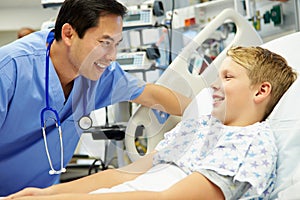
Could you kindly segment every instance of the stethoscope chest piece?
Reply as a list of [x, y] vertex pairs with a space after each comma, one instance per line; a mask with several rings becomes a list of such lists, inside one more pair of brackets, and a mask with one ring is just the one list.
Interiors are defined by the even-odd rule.
[[93, 121], [92, 121], [91, 117], [87, 116], [82, 116], [78, 122], [79, 127], [83, 130], [86, 130], [92, 127], [92, 125]]

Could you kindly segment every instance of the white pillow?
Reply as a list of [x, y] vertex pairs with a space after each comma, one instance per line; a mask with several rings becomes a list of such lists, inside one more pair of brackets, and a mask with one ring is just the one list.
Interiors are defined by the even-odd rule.
[[273, 129], [279, 153], [277, 165], [277, 179], [274, 192], [272, 194], [272, 199], [276, 199], [279, 192], [293, 185], [293, 175], [297, 169], [300, 161], [300, 113], [297, 109], [297, 106], [300, 101], [300, 79], [298, 79], [289, 89], [274, 109], [272, 113], [269, 118], [271, 124], [271, 128]]
[[[271, 199], [275, 199], [278, 198], [278, 193], [289, 188], [293, 185], [293, 174], [295, 173], [300, 162], [300, 111], [298, 106], [300, 101], [300, 78], [298, 73], [298, 78], [281, 99], [269, 117], [270, 122], [275, 135], [277, 146], [278, 146], [279, 154], [277, 165], [277, 179], [274, 192], [272, 194]], [[299, 51], [297, 51], [300, 40], [300, 31], [274, 40], [261, 46], [281, 55], [287, 60], [288, 64], [299, 72], [300, 70], [299, 65], [300, 67]]]
[[300, 166], [297, 166], [297, 169], [295, 173], [293, 173], [293, 179], [292, 186], [291, 186], [284, 190], [278, 193], [278, 199], [283, 200], [292, 200], [299, 199], [300, 183]]

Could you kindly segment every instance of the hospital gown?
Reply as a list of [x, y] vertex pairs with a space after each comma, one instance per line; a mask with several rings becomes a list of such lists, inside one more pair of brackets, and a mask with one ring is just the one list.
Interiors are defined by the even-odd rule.
[[[0, 196], [4, 196], [29, 186], [42, 187], [46, 187], [58, 182], [60, 175], [49, 175], [49, 165], [45, 149], [41, 128], [40, 112], [45, 106], [45, 75], [46, 39], [50, 30], [38, 31], [14, 42], [0, 48]], [[93, 110], [107, 106], [115, 103], [134, 99], [142, 93], [145, 83], [128, 74], [122, 70], [118, 63], [114, 62], [103, 73], [99, 81], [92, 81], [80, 76], [75, 79], [72, 91], [66, 100], [60, 82], [53, 65], [50, 59], [49, 70], [49, 102], [50, 106], [57, 110], [61, 121], [64, 150], [64, 167], [69, 162], [77, 145], [82, 130], [80, 130], [77, 124], [81, 116], [87, 115]], [[47, 122], [47, 141], [53, 165], [55, 169], [60, 169], [60, 147], [58, 134], [53, 119]], [[50, 117], [46, 115], [46, 120]]]
[[[187, 174], [194, 172], [211, 171], [219, 175], [226, 177], [232, 177], [233, 182], [237, 181], [249, 183], [251, 187], [239, 198], [244, 199], [252, 199], [254, 198], [267, 199], [273, 187], [275, 179], [275, 169], [277, 154], [277, 150], [272, 132], [267, 122], [256, 123], [252, 125], [244, 127], [239, 127], [225, 126], [218, 120], [210, 116], [204, 116], [198, 119], [191, 119], [180, 122], [173, 130], [165, 134], [165, 139], [160, 142], [155, 149], [159, 152], [154, 156], [154, 165], [165, 163], [171, 163], [177, 166]], [[216, 180], [210, 180], [217, 185]], [[227, 189], [221, 187], [222, 192]]]

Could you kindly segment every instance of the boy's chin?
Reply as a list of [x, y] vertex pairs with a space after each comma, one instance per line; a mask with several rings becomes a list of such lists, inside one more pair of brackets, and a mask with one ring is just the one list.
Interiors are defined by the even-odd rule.
[[211, 113], [212, 116], [219, 120], [223, 123], [225, 122], [225, 114], [220, 112], [214, 111], [214, 109]]

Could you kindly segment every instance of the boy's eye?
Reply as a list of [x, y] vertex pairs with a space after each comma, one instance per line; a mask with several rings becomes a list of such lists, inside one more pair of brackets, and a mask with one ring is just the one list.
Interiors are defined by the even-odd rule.
[[233, 78], [233, 76], [228, 74], [225, 74], [224, 77], [224, 79], [228, 80], [232, 78]]

